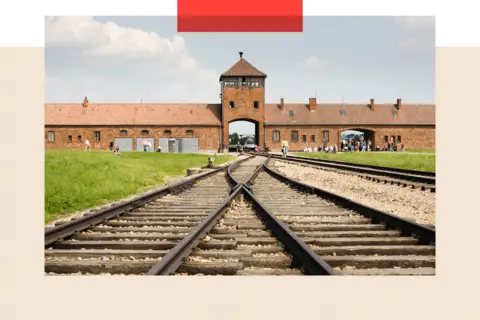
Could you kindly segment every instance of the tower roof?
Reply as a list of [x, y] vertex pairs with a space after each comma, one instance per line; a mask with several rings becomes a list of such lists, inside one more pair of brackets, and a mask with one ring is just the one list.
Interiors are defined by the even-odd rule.
[[240, 59], [232, 66], [225, 72], [222, 74], [220, 78], [224, 77], [245, 76], [266, 77], [267, 75], [256, 68], [242, 57], [244, 52], [240, 52]]

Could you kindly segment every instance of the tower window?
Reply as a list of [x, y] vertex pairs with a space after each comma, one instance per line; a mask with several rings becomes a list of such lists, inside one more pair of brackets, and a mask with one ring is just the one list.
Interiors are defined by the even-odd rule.
[[234, 101], [230, 101], [229, 104], [230, 108], [235, 108], [235, 104]]
[[258, 101], [254, 101], [253, 105], [254, 103], [254, 108], [258, 109], [259, 108], [259, 104]]

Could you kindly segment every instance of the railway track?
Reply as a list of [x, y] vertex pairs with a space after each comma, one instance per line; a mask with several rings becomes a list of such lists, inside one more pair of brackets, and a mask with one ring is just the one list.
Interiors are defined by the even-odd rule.
[[253, 181], [252, 191], [270, 213], [275, 215], [323, 260], [342, 275], [435, 275], [435, 231], [433, 230], [362, 205], [330, 193], [292, 180], [264, 166]]
[[218, 169], [179, 184], [61, 225], [45, 232], [45, 273], [52, 275], [68, 274], [171, 275], [351, 275], [430, 275], [435, 273], [435, 231], [358, 204], [349, 200], [286, 178], [268, 168], [265, 157], [252, 157], [236, 162], [224, 169]]
[[[84, 216], [45, 231], [45, 273], [52, 274], [139, 274], [145, 273], [196, 226], [212, 211], [216, 209], [230, 194], [231, 186], [225, 176], [224, 170], [218, 169], [193, 179], [102, 211]], [[217, 248], [215, 241], [204, 245], [205, 248]], [[251, 159], [246, 158], [233, 164], [237, 166]]]
[[352, 174], [370, 181], [381, 183], [413, 188], [425, 191], [436, 192], [436, 180], [434, 172], [428, 172], [384, 167], [369, 165], [324, 160], [294, 156], [289, 156], [285, 159], [280, 155], [270, 153], [270, 157], [284, 162], [313, 167], [329, 171], [333, 171], [342, 174]]

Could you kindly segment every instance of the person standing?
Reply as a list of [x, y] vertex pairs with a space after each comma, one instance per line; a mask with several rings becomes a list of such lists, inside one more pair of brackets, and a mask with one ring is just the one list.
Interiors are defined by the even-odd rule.
[[86, 152], [87, 150], [91, 151], [90, 147], [90, 143], [88, 139], [86, 139], [85, 144], [86, 145], [85, 150]]
[[281, 143], [282, 143], [282, 150], [283, 158], [286, 158], [288, 151], [288, 142], [286, 138], [284, 138]]
[[113, 152], [114, 144], [112, 139], [109, 144], [109, 148], [110, 152]]
[[144, 138], [143, 147], [144, 152], [148, 151], [147, 150], [147, 140], [145, 139]]

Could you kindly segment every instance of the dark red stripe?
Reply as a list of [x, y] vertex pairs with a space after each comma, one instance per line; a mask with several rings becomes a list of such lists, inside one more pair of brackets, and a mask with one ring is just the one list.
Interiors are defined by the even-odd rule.
[[223, 16], [209, 17], [201, 16], [193, 17], [179, 16], [177, 22], [177, 28], [178, 32], [303, 32], [303, 17], [280, 17], [276, 16], [258, 17], [247, 16], [243, 17], [227, 17]]

